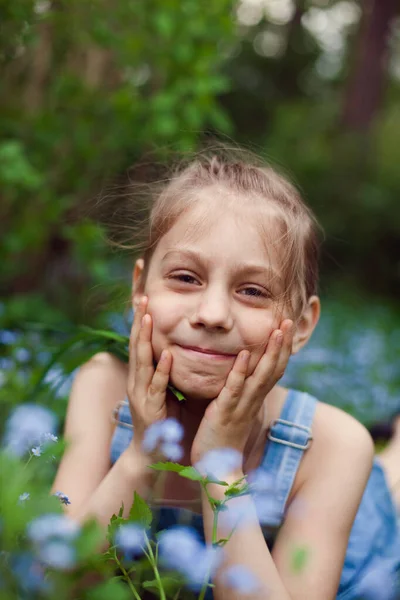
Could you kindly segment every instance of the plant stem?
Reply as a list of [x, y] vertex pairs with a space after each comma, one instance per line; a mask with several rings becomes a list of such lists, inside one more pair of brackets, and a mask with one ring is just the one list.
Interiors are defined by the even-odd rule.
[[204, 579], [198, 600], [204, 600], [208, 585], [209, 579], [209, 575], [210, 571], [209, 568]]
[[29, 458], [27, 461], [24, 466], [24, 468], [25, 470], [31, 461], [34, 455], [31, 452]]
[[124, 576], [124, 578], [127, 582], [129, 587], [132, 592], [133, 595], [136, 600], [141, 600], [141, 599], [129, 575], [124, 567], [118, 558], [116, 551], [114, 549], [114, 559]]
[[161, 578], [157, 567], [157, 563], [155, 559], [153, 551], [151, 547], [150, 541], [145, 533], [147, 547], [149, 552], [150, 560], [152, 566], [154, 571], [155, 576], [158, 586], [160, 594], [160, 600], [167, 600], [166, 597]]

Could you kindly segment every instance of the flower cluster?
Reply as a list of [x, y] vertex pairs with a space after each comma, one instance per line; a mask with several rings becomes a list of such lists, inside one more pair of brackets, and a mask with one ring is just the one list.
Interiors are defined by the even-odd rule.
[[43, 406], [32, 404], [22, 404], [15, 408], [6, 422], [4, 444], [6, 449], [17, 456], [22, 456], [31, 448], [32, 455], [40, 456], [42, 446], [46, 445], [47, 443], [57, 441], [57, 437], [53, 434], [56, 428], [56, 417], [54, 413]]
[[125, 523], [127, 524], [120, 525], [115, 534], [114, 541], [117, 547], [122, 553], [125, 559], [130, 560], [134, 560], [143, 553], [146, 542], [145, 530], [139, 525], [135, 523]]
[[71, 503], [67, 495], [59, 491], [56, 491], [53, 495], [59, 498], [61, 504], [66, 505], [70, 505]]
[[167, 418], [167, 419], [155, 422], [146, 429], [142, 445], [143, 450], [147, 453], [153, 452], [157, 449], [159, 449], [163, 456], [172, 461], [177, 461], [182, 457], [183, 453], [180, 443], [182, 441], [184, 433], [182, 425], [175, 418]]
[[161, 561], [165, 566], [182, 574], [185, 578], [192, 589], [199, 590], [208, 576], [212, 577], [222, 561], [222, 549], [203, 544], [198, 534], [194, 529], [183, 526], [174, 526], [167, 530], [163, 531], [159, 534], [159, 552]]
[[41, 563], [49, 567], [60, 570], [68, 570], [74, 567], [76, 560], [76, 552], [73, 543], [80, 533], [80, 528], [77, 523], [65, 515], [60, 515], [49, 513], [38, 517], [29, 523], [27, 529], [27, 536], [36, 549], [35, 553]]
[[203, 476], [207, 476], [214, 479], [221, 480], [229, 474], [242, 467], [243, 459], [243, 455], [237, 450], [230, 448], [217, 448], [206, 453], [194, 466]]

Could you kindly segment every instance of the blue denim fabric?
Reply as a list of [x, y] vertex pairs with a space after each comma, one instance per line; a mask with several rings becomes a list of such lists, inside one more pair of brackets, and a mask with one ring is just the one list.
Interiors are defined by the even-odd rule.
[[[338, 592], [337, 600], [363, 600], [358, 591], [368, 572], [383, 561], [394, 572], [400, 569], [400, 533], [394, 504], [383, 471], [379, 463], [376, 459], [351, 532]], [[272, 426], [260, 466], [271, 476], [275, 493], [274, 511], [269, 513], [269, 522], [262, 527], [268, 546], [272, 549], [274, 539], [284, 519], [286, 503], [292, 487], [302, 456], [312, 435], [311, 428], [317, 401], [314, 397], [306, 393], [290, 389], [279, 419]], [[168, 507], [154, 508], [156, 523], [155, 529], [159, 531], [180, 523], [184, 522], [195, 528], [204, 541], [203, 521], [201, 516], [188, 510]], [[133, 433], [128, 400], [120, 404], [118, 412], [118, 422], [112, 439], [110, 452], [111, 462], [114, 463], [130, 443]], [[205, 600], [212, 600], [212, 592], [210, 588]]]

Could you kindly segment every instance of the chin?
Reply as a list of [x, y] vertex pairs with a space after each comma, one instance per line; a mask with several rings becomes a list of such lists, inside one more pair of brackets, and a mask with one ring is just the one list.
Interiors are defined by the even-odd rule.
[[207, 375], [203, 375], [187, 373], [184, 376], [179, 373], [174, 373], [174, 369], [171, 370], [170, 380], [171, 384], [180, 391], [188, 398], [195, 400], [202, 400], [209, 401], [215, 399], [219, 394], [223, 388], [225, 381], [218, 377]]

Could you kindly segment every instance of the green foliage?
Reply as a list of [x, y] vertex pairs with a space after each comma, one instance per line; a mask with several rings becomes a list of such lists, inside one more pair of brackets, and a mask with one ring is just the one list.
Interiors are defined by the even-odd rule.
[[[150, 0], [146, 2], [120, 2], [110, 8], [108, 0], [84, 0], [38, 5], [32, 2], [19, 3], [18, 11], [7, 6], [2, 17], [2, 32], [9, 32], [0, 43], [0, 53], [5, 57], [4, 76], [8, 88], [3, 90], [0, 147], [0, 181], [2, 189], [2, 245], [0, 260], [8, 266], [2, 271], [3, 291], [21, 277], [29, 289], [29, 274], [35, 271], [39, 280], [45, 263], [52, 262], [64, 287], [62, 295], [44, 277], [42, 289], [46, 297], [74, 318], [81, 309], [77, 305], [83, 281], [85, 287], [109, 285], [112, 277], [103, 235], [97, 226], [81, 219], [90, 212], [88, 201], [101, 191], [105, 182], [124, 171], [149, 148], [159, 148], [155, 158], [171, 148], [178, 150], [195, 147], [198, 131], [215, 126], [229, 132], [230, 123], [216, 102], [216, 96], [230, 86], [220, 68], [223, 61], [218, 49], [219, 41], [231, 39], [234, 27], [231, 17], [232, 0], [217, 0], [206, 12], [196, 0]], [[62, 258], [64, 252], [71, 266], [66, 272]], [[103, 291], [103, 298], [95, 298], [97, 303], [109, 297], [109, 291]]]
[[[106, 598], [109, 593], [121, 600], [133, 598], [140, 600], [145, 589], [163, 600], [170, 598], [181, 600], [193, 598], [193, 594], [187, 586], [182, 574], [164, 569], [158, 558], [158, 540], [152, 537], [150, 531], [153, 515], [145, 501], [135, 491], [128, 518], [123, 517], [124, 507], [111, 517], [106, 533], [95, 520], [87, 520], [71, 539], [55, 528], [54, 521], [45, 526], [43, 520], [53, 519], [57, 514], [61, 519], [65, 518], [58, 498], [48, 493], [55, 472], [48, 470], [48, 462], [60, 457], [60, 451], [66, 445], [63, 441], [44, 446], [40, 457], [29, 452], [29, 456], [16, 457], [9, 451], [0, 451], [0, 514], [2, 549], [0, 560], [0, 576], [5, 597], [16, 600], [24, 586], [35, 593], [37, 599], [67, 597], [79, 591], [79, 597], [86, 600]], [[120, 528], [135, 523], [144, 533], [145, 544], [142, 557], [138, 556], [134, 559], [124, 556], [123, 541], [119, 547], [116, 534]], [[214, 536], [216, 535], [218, 515], [230, 498], [250, 492], [237, 482], [228, 487], [229, 497], [223, 502], [217, 501], [206, 493], [215, 512]], [[195, 479], [189, 468], [173, 463], [158, 463], [156, 470], [174, 471], [185, 477], [198, 481], [205, 490], [211, 481], [197, 473]], [[43, 550], [49, 541], [67, 545], [74, 556], [73, 568], [59, 547], [53, 545], [51, 557], [44, 558]], [[27, 559], [33, 562], [32, 570], [25, 565], [24, 577], [20, 582], [14, 565]], [[41, 520], [40, 535], [32, 535], [32, 525]], [[215, 546], [224, 546], [230, 538], [219, 539], [212, 539]], [[198, 598], [204, 598], [204, 592], [208, 584], [206, 580]]]

